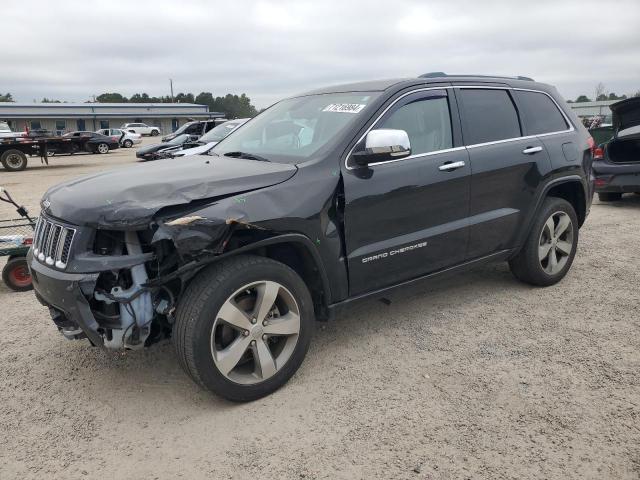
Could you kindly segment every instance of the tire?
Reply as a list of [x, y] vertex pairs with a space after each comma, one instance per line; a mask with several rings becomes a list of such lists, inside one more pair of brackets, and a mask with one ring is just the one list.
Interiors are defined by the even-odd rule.
[[601, 192], [599, 193], [598, 194], [599, 200], [604, 202], [615, 201], [619, 201], [622, 197], [622, 193], [610, 192]]
[[[182, 367], [196, 383], [222, 397], [237, 402], [252, 401], [272, 393], [286, 383], [302, 364], [311, 340], [314, 317], [313, 303], [307, 287], [302, 279], [288, 266], [265, 257], [242, 255], [210, 266], [199, 273], [188, 286], [179, 303], [173, 333], [173, 341]], [[254, 312], [249, 316], [228, 305], [236, 305], [246, 312], [253, 311], [260, 293], [268, 290], [277, 291], [277, 300], [273, 303], [264, 323]], [[271, 329], [284, 327], [291, 330], [287, 333], [269, 335]], [[238, 329], [225, 322], [222, 317], [233, 318], [242, 328]], [[258, 357], [271, 360], [260, 363]], [[257, 308], [263, 313], [266, 308]]]
[[13, 257], [8, 260], [2, 271], [2, 278], [5, 284], [11, 289], [15, 291], [27, 291], [33, 288], [31, 280], [31, 276], [28, 267], [27, 262], [25, 257]]
[[109, 145], [106, 143], [102, 142], [97, 144], [95, 151], [100, 154], [105, 154], [109, 153]]
[[[524, 282], [538, 286], [550, 286], [560, 281], [566, 274], [570, 268], [576, 254], [579, 233], [577, 216], [572, 205], [564, 199], [553, 197], [547, 197], [543, 203], [536, 219], [522, 249], [509, 263], [510, 268], [515, 277]], [[567, 226], [557, 234], [561, 224]], [[553, 221], [553, 234], [550, 228], [550, 221]]]
[[154, 130], [151, 131], [151, 136], [157, 136], [159, 135], [159, 131], [154, 129]]
[[26, 169], [27, 165], [27, 157], [22, 151], [15, 149], [11, 149], [4, 152], [0, 158], [0, 162], [7, 171], [21, 171]]
[[127, 148], [131, 148], [133, 146], [133, 142], [129, 139], [125, 139], [123, 143], [123, 147]]

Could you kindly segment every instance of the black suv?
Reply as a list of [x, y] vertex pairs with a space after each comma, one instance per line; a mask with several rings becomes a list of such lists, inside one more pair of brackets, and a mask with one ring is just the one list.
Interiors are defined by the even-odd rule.
[[162, 137], [161, 142], [168, 142], [183, 134], [189, 135], [191, 139], [195, 140], [204, 134], [208, 132], [224, 121], [224, 119], [208, 119], [210, 120], [192, 121], [186, 123], [174, 132]]
[[135, 349], [171, 335], [183, 368], [197, 383], [229, 399], [243, 401], [259, 398], [284, 384], [300, 366], [308, 348], [315, 319], [327, 319], [353, 301], [382, 295], [391, 289], [492, 261], [507, 261], [518, 279], [540, 287], [555, 284], [568, 272], [576, 253], [579, 229], [587, 215], [592, 200], [592, 140], [554, 88], [528, 79], [431, 74], [418, 78], [353, 84], [318, 90], [280, 101], [216, 145], [209, 154], [150, 166], [145, 164], [79, 179], [51, 188], [44, 196], [30, 261], [36, 295], [50, 310], [53, 320], [66, 338], [87, 338], [94, 344], [116, 349]]

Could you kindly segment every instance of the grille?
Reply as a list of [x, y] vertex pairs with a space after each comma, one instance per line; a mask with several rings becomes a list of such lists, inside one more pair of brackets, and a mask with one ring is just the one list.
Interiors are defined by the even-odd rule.
[[33, 244], [33, 255], [40, 261], [60, 269], [64, 269], [67, 264], [73, 240], [76, 230], [51, 221], [41, 215], [36, 223]]

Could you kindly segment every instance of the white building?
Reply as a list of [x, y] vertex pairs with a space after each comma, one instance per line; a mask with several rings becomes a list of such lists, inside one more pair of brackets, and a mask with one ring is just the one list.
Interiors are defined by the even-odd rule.
[[590, 117], [602, 115], [602, 116], [611, 115], [610, 105], [621, 100], [605, 100], [601, 101], [581, 102], [573, 102], [568, 104], [579, 118], [586, 117]]
[[0, 121], [6, 121], [14, 131], [25, 131], [25, 126], [32, 130], [41, 128], [59, 134], [71, 131], [86, 130], [94, 131], [104, 128], [117, 128], [125, 123], [143, 123], [159, 127], [163, 134], [169, 133], [190, 120], [212, 118], [223, 118], [224, 114], [216, 112], [209, 112], [207, 105], [179, 103], [25, 103], [0, 102]]

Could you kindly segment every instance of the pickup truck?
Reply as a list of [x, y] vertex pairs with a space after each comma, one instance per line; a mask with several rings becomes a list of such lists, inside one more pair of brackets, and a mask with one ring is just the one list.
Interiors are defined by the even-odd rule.
[[576, 253], [579, 231], [587, 216], [593, 195], [593, 140], [553, 87], [524, 78], [458, 76], [435, 73], [414, 78], [340, 85], [281, 100], [216, 145], [208, 154], [135, 166], [78, 179], [53, 187], [44, 195], [29, 260], [36, 295], [64, 336], [112, 349], [138, 349], [171, 335], [182, 367], [197, 384], [233, 401], [255, 400], [282, 386], [298, 370], [309, 347], [314, 320], [328, 320], [355, 301], [379, 297], [415, 282], [433, 280], [489, 262], [507, 261], [516, 278], [536, 286], [553, 286], [567, 274]]

